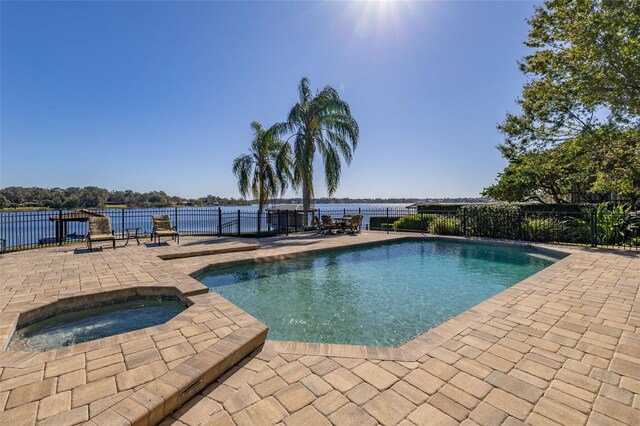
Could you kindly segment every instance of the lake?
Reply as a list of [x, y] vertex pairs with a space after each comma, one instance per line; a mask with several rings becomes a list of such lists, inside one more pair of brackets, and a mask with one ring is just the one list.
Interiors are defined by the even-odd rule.
[[[258, 205], [246, 206], [168, 207], [163, 208], [101, 209], [96, 210], [109, 216], [116, 235], [126, 228], [138, 228], [141, 234], [150, 234], [152, 230], [151, 215], [168, 214], [179, 232], [188, 235], [216, 235], [221, 227], [224, 234], [248, 233], [270, 229], [268, 216], [264, 214], [258, 219]], [[49, 219], [58, 214], [59, 210], [39, 210], [33, 211], [0, 212], [0, 238], [4, 240], [4, 248], [33, 247], [55, 244], [56, 222]], [[363, 203], [361, 204], [315, 204], [318, 214], [328, 214], [339, 216], [346, 213], [354, 214], [359, 213], [363, 214], [363, 230], [368, 226], [370, 216], [384, 216], [389, 208], [390, 215], [396, 217], [405, 214], [407, 204], [387, 203]], [[88, 227], [86, 222], [69, 222], [66, 229], [67, 242], [86, 236]], [[62, 210], [63, 214], [69, 210]]]

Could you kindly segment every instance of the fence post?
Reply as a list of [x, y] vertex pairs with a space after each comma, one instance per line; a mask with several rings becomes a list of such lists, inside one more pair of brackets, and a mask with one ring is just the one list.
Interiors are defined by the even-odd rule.
[[175, 207], [174, 208], [175, 222], [175, 226], [174, 224], [176, 231], [178, 228], [178, 207], [177, 206]]
[[238, 231], [238, 236], [242, 235], [241, 234], [241, 212], [239, 208], [237, 213]]
[[591, 209], [591, 246], [596, 248], [597, 244], [597, 217], [596, 210], [593, 206]]
[[64, 230], [64, 223], [62, 219], [62, 211], [60, 208], [59, 213], [59, 217], [58, 215], [59, 220], [57, 223], [56, 232], [56, 236], [59, 247], [63, 245]]
[[220, 207], [218, 207], [218, 236], [221, 237], [222, 235], [222, 212]]
[[386, 224], [385, 229], [386, 227], [386, 232], [388, 235], [389, 231], [389, 209], [387, 206], [386, 211]]
[[121, 226], [122, 238], [124, 238], [125, 219], [125, 208], [122, 208], [121, 211]]
[[[286, 234], [288, 237], [289, 233], [289, 213], [287, 209], [285, 212], [286, 213], [285, 217], [286, 217]], [[279, 210], [279, 214], [281, 218], [282, 210]]]
[[459, 209], [462, 210], [463, 221], [463, 236], [466, 236], [467, 234], [467, 219], [466, 210], [463, 205], [463, 207]]
[[257, 215], [257, 233], [259, 236], [261, 229], [261, 210], [258, 210]]

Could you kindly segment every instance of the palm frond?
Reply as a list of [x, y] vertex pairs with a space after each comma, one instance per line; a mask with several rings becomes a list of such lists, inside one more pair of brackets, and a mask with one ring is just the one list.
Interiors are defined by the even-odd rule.
[[305, 76], [301, 80], [298, 87], [298, 91], [299, 95], [300, 103], [306, 103], [310, 101], [312, 95], [311, 92], [310, 86], [310, 82], [309, 78]]
[[341, 157], [350, 165], [359, 139], [359, 127], [352, 115], [348, 103], [341, 98], [337, 90], [329, 86], [325, 87], [313, 94], [310, 88], [310, 82], [307, 77], [303, 77], [298, 86], [299, 101], [290, 110], [286, 122], [277, 124], [274, 132], [280, 136], [291, 134], [285, 143], [291, 156], [289, 167], [291, 174], [289, 178], [294, 188], [302, 187], [304, 200], [313, 195], [313, 161], [316, 151], [320, 152], [324, 163], [325, 181], [329, 194], [332, 195], [337, 189], [341, 174]]
[[232, 169], [238, 180], [238, 187], [244, 198], [251, 192], [254, 198], [258, 200], [260, 208], [279, 194], [283, 194], [286, 189], [291, 178], [291, 163], [289, 159], [289, 151], [287, 145], [278, 137], [282, 130], [282, 122], [265, 129], [261, 124], [255, 121], [250, 124], [254, 134], [249, 154], [243, 154], [234, 160]]
[[332, 196], [336, 192], [341, 176], [341, 165], [340, 156], [333, 146], [328, 145], [327, 149], [323, 152], [325, 172], [325, 182], [329, 196]]
[[233, 174], [237, 177], [238, 181], [238, 187], [240, 194], [244, 197], [248, 196], [249, 191], [251, 170], [254, 164], [254, 160], [252, 156], [247, 154], [238, 156], [233, 162], [232, 167]]

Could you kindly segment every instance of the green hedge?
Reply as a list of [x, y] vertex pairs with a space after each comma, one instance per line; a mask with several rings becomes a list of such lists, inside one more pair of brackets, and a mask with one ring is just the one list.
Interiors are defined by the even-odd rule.
[[397, 218], [382, 216], [384, 217], [378, 217], [372, 216], [369, 220], [369, 229], [374, 230], [386, 230], [385, 224], [392, 224], [396, 219]]
[[409, 214], [398, 219], [393, 222], [393, 230], [396, 231], [407, 230], [426, 231], [428, 223], [425, 217], [427, 215], [413, 214]]
[[464, 230], [460, 218], [456, 215], [434, 215], [430, 223], [429, 228], [429, 232], [434, 234], [443, 235], [460, 236], [464, 235]]
[[[640, 215], [631, 211], [630, 206], [618, 206], [606, 204], [595, 205], [561, 205], [492, 203], [492, 204], [450, 205], [427, 205], [419, 208], [423, 213], [405, 215], [399, 218], [381, 217], [372, 217], [370, 221], [371, 229], [392, 229], [398, 231], [418, 231], [444, 235], [459, 235], [488, 238], [519, 239], [527, 241], [588, 244], [592, 243], [592, 232], [596, 233], [594, 243], [602, 245], [625, 245], [637, 246], [640, 242]], [[591, 226], [593, 217], [596, 221], [596, 227]]]
[[567, 227], [564, 222], [555, 218], [547, 218], [531, 217], [523, 220], [521, 227], [522, 231], [521, 239], [532, 241], [549, 242], [560, 241], [563, 237], [567, 235]]
[[553, 204], [531, 203], [519, 203], [517, 204], [512, 204], [517, 206], [525, 213], [542, 213], [546, 212], [553, 213], [563, 213], [567, 214], [578, 213], [582, 213], [583, 209], [592, 207], [591, 205], [581, 204]]
[[430, 213], [449, 212], [456, 211], [464, 206], [464, 204], [416, 204], [417, 213]]
[[519, 206], [504, 204], [485, 204], [483, 205], [466, 205], [461, 208], [458, 213], [460, 215], [466, 235], [480, 237], [495, 238], [518, 239], [521, 233], [520, 223], [521, 219], [521, 211]]
[[561, 213], [581, 213], [584, 208], [591, 208], [593, 205], [583, 204], [554, 204], [532, 203], [488, 203], [484, 204], [418, 204], [416, 207], [418, 213], [431, 213], [452, 212], [456, 212], [465, 207], [501, 206], [506, 206], [517, 207], [524, 213], [536, 213], [540, 212]]

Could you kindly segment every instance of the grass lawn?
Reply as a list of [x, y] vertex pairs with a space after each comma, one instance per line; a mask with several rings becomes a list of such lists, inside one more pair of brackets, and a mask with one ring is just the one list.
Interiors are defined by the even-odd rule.
[[54, 210], [49, 208], [43, 207], [8, 207], [0, 209], [0, 211], [7, 212], [24, 211], [28, 211], [49, 210]]

